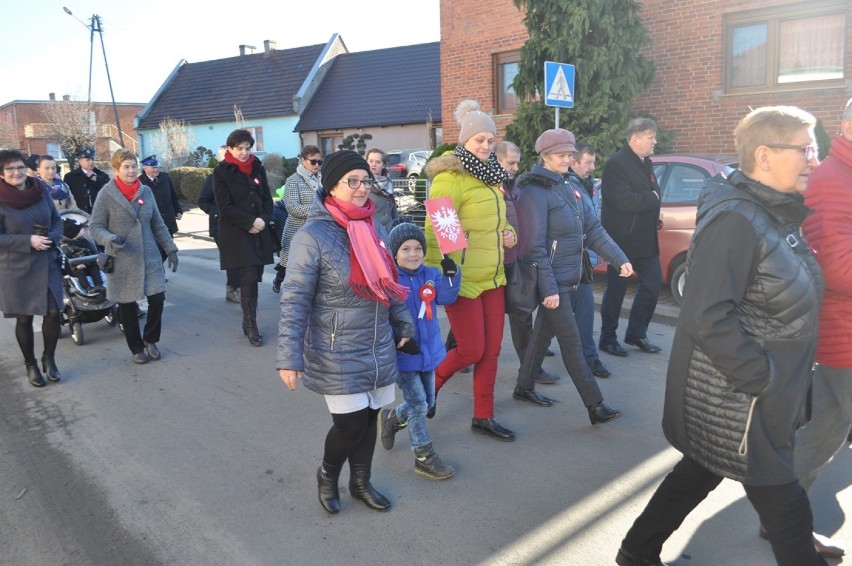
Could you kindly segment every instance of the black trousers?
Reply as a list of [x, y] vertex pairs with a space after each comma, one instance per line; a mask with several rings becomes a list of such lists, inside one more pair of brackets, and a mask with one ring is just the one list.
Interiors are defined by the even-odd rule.
[[[647, 330], [655, 310], [662, 285], [662, 274], [659, 256], [630, 260], [639, 281], [629, 316], [624, 338], [635, 339], [647, 338]], [[602, 297], [601, 310], [601, 331], [599, 340], [600, 344], [610, 343], [617, 340], [617, 327], [629, 279], [619, 276], [619, 270], [610, 265], [607, 269], [607, 287]]]
[[118, 303], [120, 321], [124, 328], [124, 335], [130, 351], [134, 354], [142, 352], [145, 348], [144, 343], [156, 343], [160, 340], [165, 293], [158, 293], [147, 297], [148, 303], [148, 309], [145, 321], [144, 331], [140, 333], [139, 322], [137, 315], [138, 309], [138, 302], [124, 303]]
[[[682, 523], [689, 513], [717, 487], [723, 478], [707, 470], [695, 461], [685, 456], [664, 479], [644, 510], [636, 520], [622, 542], [622, 548], [642, 560], [658, 560], [663, 544]], [[767, 531], [778, 566], [826, 566], [826, 562], [815, 550], [813, 542], [813, 519], [807, 494], [797, 481], [789, 484], [774, 486], [743, 486], [747, 496]], [[714, 557], [717, 562], [724, 562], [721, 557]], [[719, 541], [720, 548], [724, 548], [724, 541]]]

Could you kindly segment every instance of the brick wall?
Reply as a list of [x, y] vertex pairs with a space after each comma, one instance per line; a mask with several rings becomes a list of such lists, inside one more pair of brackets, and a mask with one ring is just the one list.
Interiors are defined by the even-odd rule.
[[[829, 135], [837, 130], [839, 115], [852, 93], [852, 3], [849, 4], [847, 19], [846, 87], [735, 95], [723, 94], [724, 14], [791, 3], [787, 0], [646, 0], [641, 16], [653, 42], [645, 54], [655, 62], [656, 72], [653, 84], [634, 101], [634, 110], [654, 114], [662, 128], [674, 134], [673, 150], [680, 152], [728, 153], [733, 151], [732, 132], [737, 123], [752, 107], [780, 104], [797, 105], [809, 111], [822, 120]], [[478, 99], [484, 111], [493, 113], [495, 108], [493, 54], [520, 49], [527, 37], [522, 15], [510, 0], [441, 0], [441, 51], [443, 138], [445, 142], [457, 141], [458, 129], [452, 113], [459, 100], [470, 97]], [[512, 115], [494, 116], [498, 129], [498, 139], [502, 139]], [[571, 112], [583, 112], [581, 107]]]

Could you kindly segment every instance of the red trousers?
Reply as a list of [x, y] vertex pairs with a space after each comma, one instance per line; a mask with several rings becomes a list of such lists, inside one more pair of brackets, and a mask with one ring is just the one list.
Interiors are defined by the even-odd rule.
[[500, 287], [485, 292], [473, 299], [460, 297], [452, 304], [444, 306], [458, 347], [448, 351], [446, 359], [435, 369], [435, 382], [436, 392], [459, 370], [473, 364], [474, 418], [489, 418], [494, 416], [494, 390], [498, 360], [502, 343], [505, 312], [504, 289]]

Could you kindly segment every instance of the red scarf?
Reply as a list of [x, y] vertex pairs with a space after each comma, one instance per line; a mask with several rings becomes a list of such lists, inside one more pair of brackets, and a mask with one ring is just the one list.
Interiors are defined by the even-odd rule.
[[135, 183], [129, 185], [120, 180], [118, 177], [115, 177], [114, 181], [121, 192], [130, 203], [136, 194], [139, 188], [141, 183], [138, 178], [133, 182]]
[[335, 220], [346, 229], [350, 240], [350, 271], [349, 284], [356, 295], [365, 299], [380, 302], [384, 307], [389, 307], [391, 299], [399, 301], [404, 300], [408, 294], [408, 288], [398, 283], [398, 274], [393, 259], [376, 234], [372, 219], [375, 208], [370, 200], [362, 207], [327, 196], [324, 200], [325, 206]]
[[255, 156], [252, 154], [249, 155], [249, 160], [242, 162], [235, 158], [230, 152], [226, 151], [225, 154], [224, 160], [229, 163], [236, 165], [239, 170], [245, 175], [250, 176], [253, 170], [253, 164], [255, 160]]
[[24, 190], [20, 190], [0, 178], [0, 204], [15, 209], [22, 209], [27, 208], [39, 202], [46, 187], [42, 181], [34, 178], [28, 177], [25, 182]]

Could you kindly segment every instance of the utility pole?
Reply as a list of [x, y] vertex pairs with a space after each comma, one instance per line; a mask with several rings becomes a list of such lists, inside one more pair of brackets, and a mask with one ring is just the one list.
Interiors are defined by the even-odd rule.
[[108, 66], [104, 41], [102, 24], [100, 16], [95, 14], [91, 16], [90, 24], [87, 24], [75, 16], [69, 8], [63, 7], [64, 11], [79, 21], [85, 27], [90, 30], [90, 58], [89, 73], [88, 96], [88, 104], [89, 112], [91, 112], [92, 74], [92, 69], [94, 45], [94, 35], [97, 31], [100, 37], [100, 40], [108, 83], [118, 136], [118, 142], [121, 147], [124, 148], [123, 134], [121, 128], [119, 115], [113, 91], [110, 74]]

